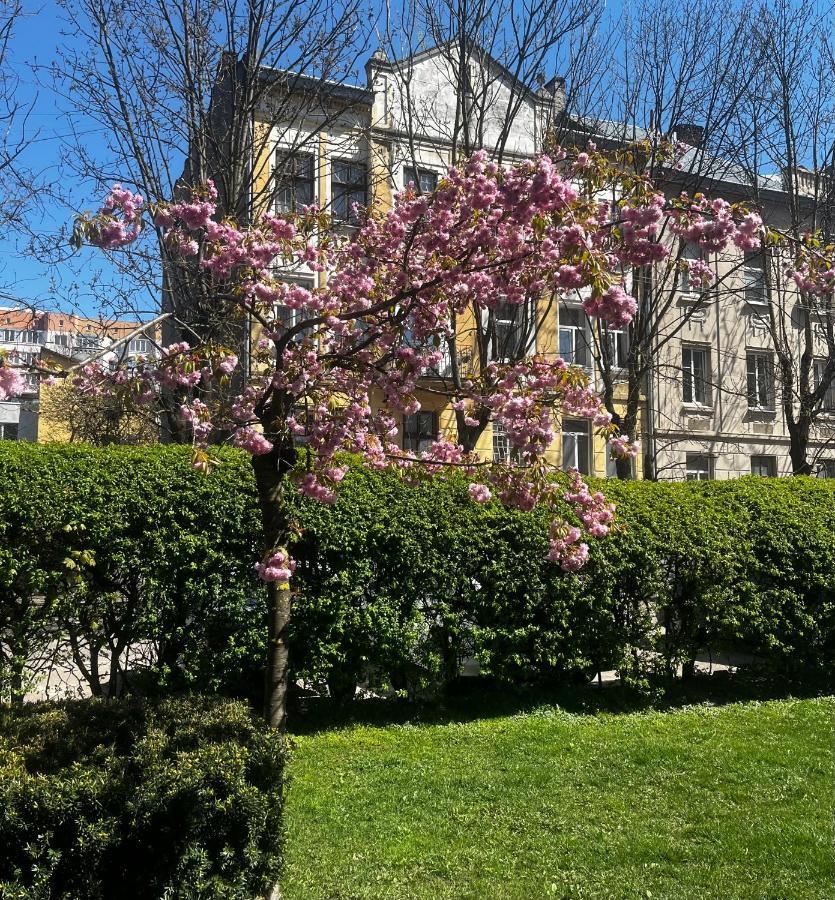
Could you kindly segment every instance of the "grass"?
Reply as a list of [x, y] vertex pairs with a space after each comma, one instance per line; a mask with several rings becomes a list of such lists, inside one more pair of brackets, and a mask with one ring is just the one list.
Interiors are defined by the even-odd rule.
[[304, 727], [296, 737], [287, 804], [286, 868], [282, 888], [285, 900], [324, 898], [640, 898], [821, 898], [833, 896], [832, 827], [833, 799], [833, 698], [705, 705], [661, 712], [579, 713], [552, 706], [474, 720], [452, 716], [448, 720]]

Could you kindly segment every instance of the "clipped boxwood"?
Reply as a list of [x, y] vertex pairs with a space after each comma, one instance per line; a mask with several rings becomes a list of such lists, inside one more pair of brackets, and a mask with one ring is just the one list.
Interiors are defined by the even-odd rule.
[[251, 898], [266, 894], [277, 880], [280, 863], [283, 757], [280, 740], [256, 721], [243, 703], [193, 696], [152, 704], [135, 700], [103, 702], [95, 700], [36, 705], [17, 711], [0, 711], [0, 897], [71, 898], [75, 900], [122, 898]]

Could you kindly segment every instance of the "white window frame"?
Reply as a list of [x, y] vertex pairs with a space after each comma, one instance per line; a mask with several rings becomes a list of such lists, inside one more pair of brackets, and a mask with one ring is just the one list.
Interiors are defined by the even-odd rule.
[[[403, 414], [401, 422], [401, 446], [404, 452], [416, 455], [429, 450], [432, 444], [437, 441], [440, 433], [439, 415], [437, 411], [431, 410], [421, 410], [409, 416]], [[412, 440], [407, 435], [407, 424], [408, 420], [417, 421], [417, 441], [415, 447], [407, 447], [407, 441]], [[421, 427], [421, 420], [427, 418], [430, 422], [430, 431], [424, 432]]]
[[[685, 454], [685, 481], [705, 481], [714, 480], [715, 476], [715, 470], [714, 457], [709, 454], [700, 452], [689, 452]], [[704, 460], [705, 466], [701, 465]]]
[[[711, 361], [710, 347], [704, 345], [682, 344], [681, 355], [682, 383], [682, 399], [685, 406], [707, 409], [712, 408]], [[700, 356], [702, 360], [701, 374], [698, 370], [696, 361]], [[691, 397], [687, 398], [688, 377]], [[686, 359], [689, 353], [691, 359]], [[703, 394], [700, 400], [699, 393]]]
[[[612, 456], [611, 447], [611, 439], [606, 444], [606, 465], [605, 474], [606, 478], [617, 478], [617, 460]], [[631, 456], [630, 462], [631, 478], [636, 479], [636, 459]]]
[[[416, 168], [413, 165], [409, 164], [403, 166], [403, 190], [407, 188], [412, 181], [422, 194], [430, 194], [434, 192], [440, 179], [440, 175], [436, 170], [420, 165]], [[432, 183], [431, 187], [423, 184], [424, 176], [429, 176]]]
[[818, 463], [816, 473], [816, 477], [823, 478], [835, 478], [835, 457], [819, 460]]
[[[834, 378], [822, 399], [820, 408], [822, 412], [829, 413], [835, 413], [835, 380]], [[828, 361], [824, 359], [814, 359], [813, 364], [814, 384], [816, 389], [820, 383], [822, 378], [822, 372]]]
[[[506, 307], [517, 311], [523, 317], [523, 321], [514, 327], [521, 331], [524, 326], [525, 308], [530, 312], [524, 337], [524, 352], [526, 356], [536, 352], [535, 340], [537, 309], [537, 303], [535, 299], [527, 299], [520, 304], [511, 304], [501, 301], [492, 310], [494, 318], [497, 348], [497, 354], [494, 358], [492, 341], [487, 342], [488, 360], [495, 362], [506, 362], [516, 359], [515, 355], [508, 356], [502, 355], [502, 350], [507, 348], [502, 346], [504, 342], [499, 340], [500, 330], [500, 323], [512, 326], [516, 318], [506, 319], [500, 317], [500, 311]], [[483, 313], [483, 327], [487, 327], [489, 319], [490, 310], [485, 309]], [[520, 333], [519, 342], [516, 346], [520, 347], [523, 337]]]
[[775, 412], [774, 368], [773, 354], [767, 351], [749, 349], [746, 353], [746, 395], [749, 410], [756, 411]]
[[493, 462], [499, 463], [504, 462], [509, 462], [512, 458], [513, 449], [511, 445], [505, 429], [501, 422], [492, 422], [492, 454]]
[[[304, 150], [294, 150], [293, 148], [279, 147], [276, 151], [274, 166], [274, 197], [273, 204], [275, 212], [280, 215], [299, 212], [303, 206], [317, 204], [317, 164], [315, 148]], [[311, 194], [309, 202], [299, 201], [297, 197], [297, 188], [299, 184], [310, 184]], [[310, 164], [310, 177], [300, 177], [298, 173], [298, 163], [303, 161]], [[280, 203], [280, 193], [289, 192], [290, 202], [286, 204]], [[291, 171], [287, 171], [288, 163]]]
[[[777, 458], [775, 455], [763, 454], [753, 454], [750, 458], [750, 462], [751, 474], [760, 477], [777, 477]], [[767, 469], [764, 475], [762, 471], [756, 470], [763, 467]]]
[[746, 254], [741, 270], [741, 284], [744, 300], [749, 306], [757, 308], [767, 308], [768, 304], [765, 281], [764, 262], [760, 255]]
[[[578, 469], [581, 474], [590, 475], [591, 471], [592, 444], [590, 422], [586, 419], [563, 418], [561, 425], [561, 466], [563, 471], [567, 471], [572, 468]], [[585, 451], [581, 442], [585, 440]]]
[[629, 336], [627, 328], [613, 328], [603, 323], [601, 330], [602, 339], [606, 341], [610, 347], [612, 359], [611, 364], [613, 370], [622, 371], [625, 367], [626, 360], [629, 350]]
[[[588, 370], [591, 366], [591, 343], [587, 317], [581, 307], [570, 305], [563, 305], [559, 308], [558, 317], [558, 353], [567, 363], [580, 366]], [[565, 333], [571, 344], [570, 360], [563, 353], [563, 342], [562, 338]], [[565, 313], [579, 316], [580, 325], [569, 324], [564, 318]], [[585, 358], [585, 362], [577, 362], [578, 350], [582, 341]]]
[[[679, 287], [679, 293], [686, 299], [692, 302], [697, 301], [701, 298], [705, 290], [704, 286], [699, 282], [695, 284], [691, 283], [688, 269], [680, 272]], [[704, 254], [702, 248], [697, 244], [690, 242], [685, 242], [682, 251], [680, 259], [684, 261], [704, 261]]]

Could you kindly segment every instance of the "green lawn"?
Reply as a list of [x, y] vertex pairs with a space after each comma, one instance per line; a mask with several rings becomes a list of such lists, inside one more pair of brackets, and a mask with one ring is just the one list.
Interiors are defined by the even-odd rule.
[[668, 712], [578, 715], [551, 708], [469, 722], [349, 727], [297, 735], [288, 795], [286, 865], [283, 889], [285, 900], [324, 898], [688, 898], [822, 898], [835, 896], [835, 878], [831, 853], [833, 801], [833, 699], [811, 699], [694, 707]]

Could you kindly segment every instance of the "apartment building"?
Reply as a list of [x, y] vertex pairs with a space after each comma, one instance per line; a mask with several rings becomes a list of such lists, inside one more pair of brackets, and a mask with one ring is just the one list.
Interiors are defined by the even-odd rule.
[[[265, 158], [255, 161], [255, 196], [270, 196], [273, 212], [290, 212], [312, 202], [329, 211], [344, 231], [354, 226], [357, 207], [388, 208], [395, 194], [412, 183], [422, 191], [431, 191], [463, 151], [459, 98], [454, 86], [460, 74], [448, 49], [432, 48], [404, 60], [390, 61], [378, 52], [366, 64], [366, 86], [334, 85], [326, 87], [327, 108], [287, 127], [272, 125], [273, 139], [265, 142]], [[565, 100], [561, 80], [542, 81], [536, 89], [520, 83], [496, 61], [482, 54], [467, 68], [468, 90], [480, 97], [482, 112], [470, 140], [509, 163], [529, 159], [541, 150], [554, 118], [562, 113]], [[508, 304], [495, 310], [496, 349], [490, 352], [503, 359], [520, 347], [553, 358], [559, 354], [586, 368], [594, 379], [593, 362], [575, 324], [583, 314], [579, 303], [559, 309], [554, 299], [545, 297], [531, 310]], [[614, 473], [606, 444], [591, 432], [588, 421], [566, 419], [549, 454], [550, 462], [600, 476]], [[399, 440], [404, 451], [423, 452], [439, 435], [456, 436], [454, 412], [441, 393], [429, 391], [420, 394], [421, 412], [401, 418]], [[455, 351], [463, 374], [474, 370], [477, 361], [477, 322], [464, 316], [459, 324]], [[506, 435], [495, 426], [488, 426], [474, 447], [484, 458], [505, 459], [512, 452]], [[322, 276], [300, 266], [281, 275], [307, 287], [320, 286]], [[434, 377], [442, 382], [451, 375], [450, 361], [446, 358]], [[306, 82], [294, 75], [294, 89], [303, 90]]]
[[[468, 90], [482, 98], [476, 145], [499, 153], [505, 164], [530, 157], [540, 150], [555, 119], [564, 114], [563, 87], [557, 78], [533, 88], [521, 84], [496, 61], [482, 54], [468, 64], [463, 99], [459, 87], [461, 70], [447, 48], [432, 48], [404, 60], [390, 61], [378, 52], [366, 63], [366, 85], [326, 85], [326, 107], [287, 128], [273, 126], [261, 158], [253, 166], [259, 196], [268, 196], [274, 212], [288, 212], [313, 202], [330, 211], [345, 231], [356, 225], [356, 207], [386, 208], [409, 183], [430, 192], [462, 151], [461, 128]], [[705, 295], [680, 278], [673, 287], [678, 296], [668, 313], [671, 339], [659, 340], [656, 363], [643, 384], [639, 433], [650, 466], [658, 478], [702, 479], [789, 474], [788, 436], [778, 402], [774, 352], [765, 323], [763, 263], [756, 257], [730, 254], [707, 260], [717, 272], [717, 285]], [[629, 350], [629, 329], [594, 332], [579, 303], [542, 298], [535, 312], [545, 325], [531, 332], [531, 315], [519, 316], [517, 307], [496, 310], [496, 331], [507, 346], [523, 342], [528, 351], [557, 356], [587, 369], [593, 384], [601, 383], [593, 349], [605, 341], [616, 369]], [[616, 474], [606, 446], [590, 429], [587, 421], [564, 419], [550, 454], [550, 462], [600, 477]], [[455, 436], [454, 413], [439, 393], [421, 395], [422, 411], [402, 419], [399, 438], [405, 450], [421, 452], [440, 434]], [[835, 437], [835, 391], [829, 391], [824, 405], [834, 411], [831, 420], [825, 413], [811, 435], [817, 473], [835, 476], [835, 447], [830, 448], [830, 430]], [[758, 185], [765, 220], [778, 227], [786, 220], [787, 200], [780, 176], [771, 176]], [[726, 166], [716, 168], [704, 189], [730, 200], [746, 199], [745, 181]], [[507, 437], [489, 425], [475, 447], [482, 456], [503, 459], [511, 453]], [[476, 323], [465, 319], [458, 330], [457, 351], [462, 368], [474, 363]], [[601, 140], [600, 123], [575, 122], [567, 129], [579, 138]], [[322, 275], [300, 267], [282, 274], [309, 287], [321, 284]], [[804, 310], [785, 306], [788, 332], [799, 335]], [[680, 140], [696, 145], [700, 138], [698, 126], [681, 127]], [[680, 182], [672, 172], [666, 188], [673, 195], [689, 185], [683, 173]], [[625, 384], [616, 377], [615, 399], [624, 397]], [[304, 79], [294, 75], [295, 90], [304, 90]], [[616, 146], [615, 129], [602, 143]], [[437, 372], [438, 379], [448, 375], [448, 361]], [[641, 478], [644, 460], [637, 460], [635, 475]], [[821, 340], [817, 370], [826, 352]], [[698, 248], [682, 248], [685, 258]], [[777, 265], [774, 278], [783, 278]]]
[[[0, 309], [0, 349], [13, 365], [37, 365], [42, 362], [46, 367], [63, 369], [101, 352], [132, 334], [142, 325], [138, 322], [105, 321], [52, 311], [37, 311], [22, 307]], [[0, 439], [33, 441], [59, 439], [60, 435], [40, 415], [41, 390], [45, 390], [36, 374], [28, 374], [27, 389], [22, 396], [0, 403]], [[151, 357], [156, 353], [157, 341], [156, 332], [138, 334], [114, 347], [114, 357], [129, 361], [141, 356]]]

